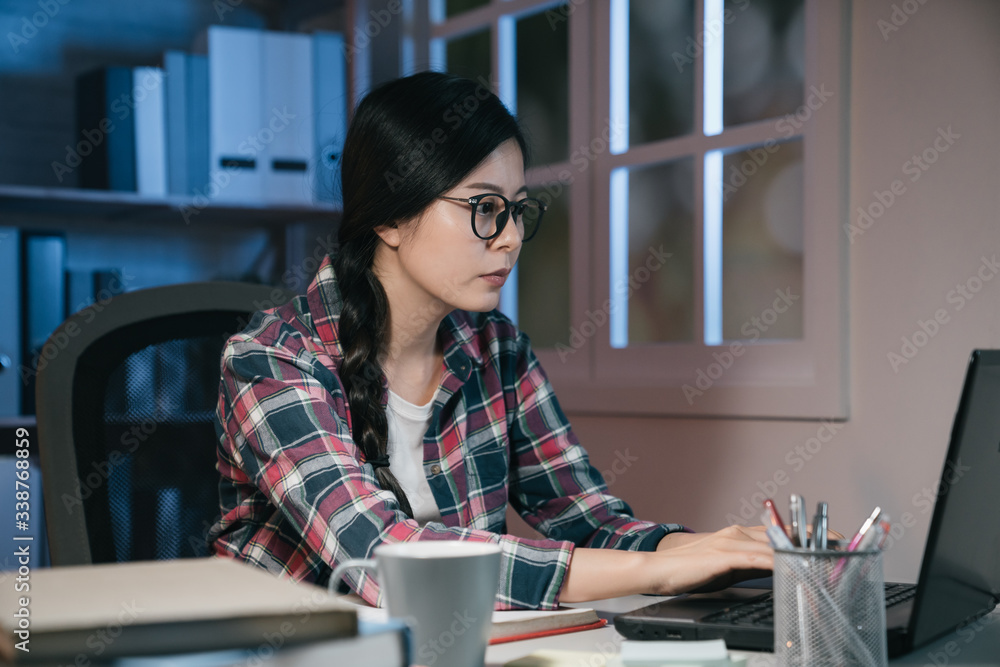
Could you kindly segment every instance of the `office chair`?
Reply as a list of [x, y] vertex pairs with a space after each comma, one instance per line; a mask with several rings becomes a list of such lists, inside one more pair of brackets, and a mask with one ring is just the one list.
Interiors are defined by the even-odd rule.
[[288, 302], [294, 295], [280, 288], [233, 282], [204, 282], [152, 288], [125, 293], [82, 310], [66, 319], [42, 347], [36, 386], [38, 442], [51, 561], [53, 566], [206, 556], [205, 535], [219, 514], [214, 413], [218, 395], [221, 352], [226, 338], [243, 329], [254, 312]]

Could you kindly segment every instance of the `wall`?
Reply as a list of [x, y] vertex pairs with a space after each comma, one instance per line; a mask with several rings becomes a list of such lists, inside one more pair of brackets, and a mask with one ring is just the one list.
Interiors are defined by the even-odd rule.
[[[832, 528], [852, 533], [876, 504], [898, 520], [908, 511], [916, 522], [901, 534], [886, 556], [886, 578], [915, 581], [929, 523], [931, 502], [941, 469], [969, 352], [976, 347], [1000, 347], [1000, 279], [989, 281], [970, 299], [948, 293], [975, 276], [984, 258], [1000, 257], [1000, 67], [1000, 2], [968, 0], [866, 0], [852, 3], [849, 209], [856, 224], [858, 207], [868, 208], [898, 178], [903, 193], [849, 245], [850, 420], [831, 428], [817, 422], [589, 417], [570, 413], [576, 433], [599, 469], [609, 471], [611, 490], [628, 500], [639, 517], [662, 521], [681, 521], [699, 530], [719, 529], [740, 516], [744, 500], [759, 505], [761, 486], [778, 497], [784, 507], [790, 492], [802, 493], [811, 507], [820, 499], [830, 502]], [[949, 319], [913, 358], [894, 369], [886, 358], [889, 351], [901, 355], [902, 336], [910, 337], [941, 308]], [[956, 135], [914, 181], [912, 158], [933, 147], [936, 138], [950, 129]], [[748, 522], [758, 523], [756, 508]]]

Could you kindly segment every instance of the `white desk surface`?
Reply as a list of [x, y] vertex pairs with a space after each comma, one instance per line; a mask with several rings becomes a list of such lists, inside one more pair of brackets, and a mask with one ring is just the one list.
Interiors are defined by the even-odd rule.
[[[960, 634], [954, 633], [916, 650], [908, 655], [890, 661], [890, 665], [903, 665], [979, 667], [997, 667], [1000, 663], [1000, 608]], [[543, 649], [587, 651], [616, 653], [623, 638], [610, 623], [600, 629], [490, 646], [486, 656], [486, 667], [501, 667], [504, 663]], [[568, 605], [578, 607], [589, 607], [602, 612], [624, 613], [668, 598], [639, 595]], [[773, 653], [762, 652], [743, 652], [731, 651], [733, 655], [748, 655], [747, 667], [769, 667], [775, 664]]]

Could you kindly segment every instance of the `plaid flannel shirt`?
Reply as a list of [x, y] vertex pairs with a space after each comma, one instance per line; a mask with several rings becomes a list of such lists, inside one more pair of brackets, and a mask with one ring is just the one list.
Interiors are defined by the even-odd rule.
[[[444, 318], [440, 330], [444, 346], [444, 369], [424, 443], [424, 469], [443, 521], [420, 525], [401, 512], [394, 494], [381, 489], [351, 434], [352, 415], [338, 370], [343, 359], [338, 334], [340, 296], [330, 257], [326, 256], [306, 293], [278, 308], [257, 312], [244, 331], [229, 338], [223, 352], [217, 418], [221, 516], [207, 536], [212, 552], [244, 560], [293, 579], [326, 584], [333, 566], [349, 558], [368, 558], [380, 543], [416, 540], [467, 540], [497, 543], [503, 552], [496, 608], [557, 608], [558, 596], [575, 546], [650, 551], [667, 532], [683, 530], [683, 526], [638, 521], [625, 502], [608, 494], [605, 483], [578, 442], [528, 341], [498, 310], [483, 314], [455, 310]], [[507, 502], [546, 539], [526, 539], [505, 534]], [[352, 571], [347, 582], [370, 604], [380, 603], [377, 581], [365, 572]], [[388, 391], [383, 373], [381, 402], [384, 409]]]

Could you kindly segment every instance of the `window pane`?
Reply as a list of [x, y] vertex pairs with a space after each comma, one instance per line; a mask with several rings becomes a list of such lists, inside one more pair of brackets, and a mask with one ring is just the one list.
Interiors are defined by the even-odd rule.
[[445, 16], [449, 18], [466, 11], [489, 4], [490, 0], [445, 0]]
[[745, 0], [726, 0], [725, 9], [728, 22], [724, 24], [723, 120], [726, 126], [780, 116], [795, 112], [803, 101], [804, 43], [804, 0], [755, 0], [751, 4]]
[[801, 139], [775, 144], [767, 144], [728, 154], [723, 157], [723, 232], [722, 323], [724, 339], [799, 339], [803, 337], [803, 149]]
[[538, 198], [547, 203], [548, 207], [536, 235], [521, 247], [518, 262], [518, 326], [530, 336], [534, 347], [554, 347], [558, 342], [569, 346], [570, 330], [570, 242], [568, 205], [570, 188], [557, 183], [549, 187], [532, 189], [528, 196]]
[[553, 16], [566, 17], [569, 11], [565, 3], [517, 21], [516, 34], [517, 112], [527, 133], [533, 156], [530, 163], [536, 166], [566, 160], [568, 156], [568, 20], [552, 20]]
[[491, 81], [491, 46], [489, 28], [448, 41], [446, 47], [446, 69], [450, 73], [477, 81], [482, 77], [484, 81]]
[[686, 54], [687, 41], [694, 33], [694, 0], [664, 2], [660, 0], [631, 0], [629, 4], [629, 144], [633, 145], [690, 133], [693, 127], [694, 60]]
[[632, 294], [627, 300], [628, 322], [628, 344], [692, 340], [694, 335], [693, 226], [693, 157], [653, 166], [628, 170], [628, 276], [615, 276], [611, 286], [612, 299], [624, 299], [631, 288]]

